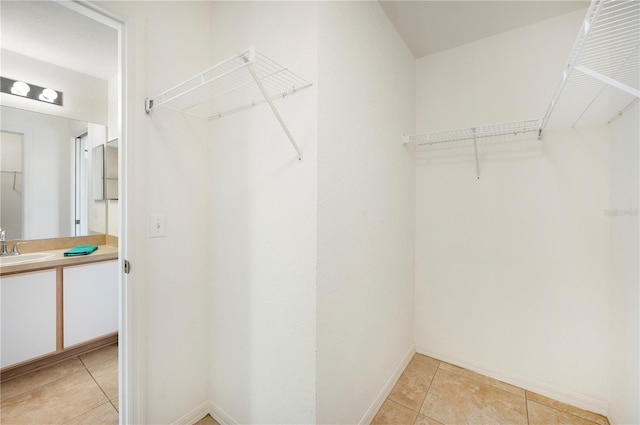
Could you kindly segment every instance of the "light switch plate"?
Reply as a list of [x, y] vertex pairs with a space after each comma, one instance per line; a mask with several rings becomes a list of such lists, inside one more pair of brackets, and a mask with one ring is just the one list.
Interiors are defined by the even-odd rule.
[[166, 216], [163, 214], [152, 214], [150, 217], [150, 238], [165, 237], [166, 235]]

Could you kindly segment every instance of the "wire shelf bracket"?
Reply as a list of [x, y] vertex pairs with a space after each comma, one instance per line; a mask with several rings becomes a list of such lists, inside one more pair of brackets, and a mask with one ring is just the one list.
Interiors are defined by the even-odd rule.
[[[596, 117], [596, 121], [607, 121], [599, 117], [610, 112], [599, 112], [596, 106], [603, 93], [608, 89], [615, 94], [612, 106], [618, 110], [618, 116], [635, 104], [640, 96], [640, 2], [636, 0], [592, 0], [567, 60], [560, 80], [557, 85], [542, 122], [541, 133], [553, 118], [563, 127], [574, 127], [587, 116]], [[606, 122], [609, 122], [616, 118], [615, 116]]]
[[275, 105], [274, 100], [287, 98], [304, 89], [312, 86], [312, 84], [257, 51], [252, 46], [247, 49], [224, 60], [153, 97], [145, 99], [145, 113], [150, 114], [152, 110], [161, 107], [199, 118], [213, 120], [259, 105], [267, 103], [297, 154], [298, 160], [302, 161], [303, 153]]
[[502, 136], [509, 137], [534, 132], [538, 134], [538, 139], [540, 139], [541, 119], [535, 119], [502, 123], [434, 132], [403, 136], [403, 145], [412, 144], [425, 147], [445, 143], [460, 141], [473, 141], [477, 179], [480, 179], [480, 169], [478, 149], [478, 139]]

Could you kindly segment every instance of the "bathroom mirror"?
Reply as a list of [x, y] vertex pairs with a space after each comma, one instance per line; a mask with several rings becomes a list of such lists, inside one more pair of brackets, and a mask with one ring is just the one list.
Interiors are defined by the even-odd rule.
[[103, 195], [104, 183], [96, 184], [95, 176], [104, 173], [104, 153], [107, 130], [105, 126], [1, 105], [2, 150], [0, 155], [3, 171], [11, 171], [1, 174], [2, 181], [0, 226], [7, 231], [7, 239], [38, 239], [99, 234], [105, 234], [109, 210]]

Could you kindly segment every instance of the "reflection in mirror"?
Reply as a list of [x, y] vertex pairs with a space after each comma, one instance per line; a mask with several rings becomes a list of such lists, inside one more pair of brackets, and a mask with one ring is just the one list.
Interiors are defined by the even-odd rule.
[[22, 239], [22, 218], [23, 212], [22, 179], [23, 134], [2, 131], [0, 136], [0, 225], [5, 231], [7, 235], [14, 235], [15, 239]]
[[[93, 196], [93, 186], [89, 180], [93, 170], [93, 146], [104, 146], [107, 132], [105, 126], [40, 113], [1, 106], [2, 154], [2, 212], [0, 226], [5, 229], [7, 240], [24, 239], [41, 239], [106, 233], [107, 206], [105, 201], [94, 201]], [[11, 135], [17, 136], [20, 141], [6, 141], [12, 139]], [[14, 191], [14, 175], [3, 171], [16, 171]], [[8, 147], [5, 152], [5, 140]]]
[[93, 200], [103, 200], [104, 198], [104, 152], [104, 145], [98, 145], [93, 148], [92, 152], [93, 184]]
[[104, 198], [108, 200], [118, 200], [118, 138], [110, 141], [105, 145], [104, 180]]

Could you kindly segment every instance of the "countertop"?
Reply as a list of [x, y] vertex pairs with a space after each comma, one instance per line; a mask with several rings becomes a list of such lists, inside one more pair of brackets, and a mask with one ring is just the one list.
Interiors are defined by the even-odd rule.
[[47, 250], [42, 252], [54, 254], [54, 256], [39, 260], [35, 260], [23, 263], [4, 265], [0, 266], [0, 276], [4, 275], [55, 268], [62, 266], [71, 266], [90, 263], [118, 259], [118, 248], [110, 245], [99, 245], [97, 250], [88, 255], [72, 257], [64, 257], [63, 253], [70, 249]]

